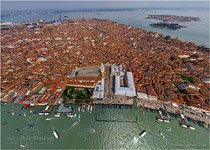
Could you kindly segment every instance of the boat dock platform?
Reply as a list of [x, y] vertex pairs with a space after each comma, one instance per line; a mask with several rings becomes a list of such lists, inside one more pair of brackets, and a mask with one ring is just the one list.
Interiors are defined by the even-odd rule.
[[52, 105], [46, 105], [44, 109], [40, 112], [39, 113], [40, 116], [45, 115], [50, 115], [51, 112], [54, 106]]
[[180, 126], [184, 128], [188, 128], [194, 130], [195, 130], [195, 129], [187, 120], [183, 114], [180, 114], [181, 119], [179, 121]]
[[121, 104], [95, 104], [96, 107], [101, 108], [115, 109], [133, 109], [133, 105]]
[[170, 123], [170, 117], [166, 115], [168, 114], [164, 114], [161, 110], [161, 109], [157, 111], [158, 114], [156, 118], [158, 121], [163, 122]]
[[136, 120], [125, 120], [111, 119], [102, 119], [97, 116], [95, 118], [96, 121], [105, 122], [133, 122], [137, 123], [138, 121], [137, 115], [135, 119]]

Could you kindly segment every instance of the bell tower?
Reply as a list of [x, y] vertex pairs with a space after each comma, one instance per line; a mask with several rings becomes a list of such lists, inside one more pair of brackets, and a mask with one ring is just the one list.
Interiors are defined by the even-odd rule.
[[105, 68], [103, 63], [101, 63], [101, 67], [100, 68], [102, 77], [105, 77]]

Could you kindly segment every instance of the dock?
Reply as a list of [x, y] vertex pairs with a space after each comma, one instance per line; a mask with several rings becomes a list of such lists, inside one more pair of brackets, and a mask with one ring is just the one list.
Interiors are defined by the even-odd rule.
[[96, 121], [105, 122], [132, 122], [137, 123], [138, 121], [137, 115], [135, 119], [131, 120], [125, 120], [111, 119], [102, 119], [97, 116], [95, 118]]
[[158, 114], [156, 118], [158, 121], [163, 122], [169, 123], [170, 122], [170, 118], [165, 114], [163, 114], [163, 112], [161, 110], [161, 109], [157, 111]]
[[195, 130], [195, 129], [187, 120], [183, 114], [180, 114], [181, 119], [179, 121], [180, 126], [184, 128], [188, 128], [194, 130]]
[[53, 105], [46, 105], [44, 109], [40, 112], [39, 113], [40, 117], [42, 115], [50, 115], [51, 112], [54, 107]]

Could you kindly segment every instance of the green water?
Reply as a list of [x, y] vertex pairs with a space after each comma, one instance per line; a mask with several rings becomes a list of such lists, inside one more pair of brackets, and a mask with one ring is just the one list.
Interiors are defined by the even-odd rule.
[[[188, 129], [181, 128], [175, 118], [172, 118], [171, 123], [159, 123], [155, 120], [156, 114], [153, 112], [146, 112], [142, 114], [141, 110], [131, 109], [122, 109], [94, 108], [92, 114], [85, 112], [77, 112], [77, 109], [74, 109], [74, 113], [78, 114], [76, 118], [67, 118], [64, 113], [60, 118], [55, 118], [53, 113], [49, 116], [39, 116], [36, 114], [30, 114], [28, 110], [19, 110], [20, 106], [8, 105], [1, 107], [1, 144], [2, 149], [21, 149], [20, 145], [22, 144], [26, 147], [23, 149], [98, 149], [155, 149], [153, 150], [162, 149], [209, 149], [209, 130], [202, 128], [197, 125], [193, 124], [196, 129], [195, 131]], [[100, 119], [115, 120], [136, 120], [137, 115], [137, 122], [100, 122], [95, 120], [96, 115]], [[57, 130], [60, 137], [59, 139], [55, 139], [52, 132], [53, 128]], [[139, 137], [139, 133], [143, 130], [147, 130], [147, 134], [142, 138]], [[163, 139], [159, 132], [162, 132], [166, 139]], [[28, 127], [29, 123], [33, 125], [33, 129]], [[169, 132], [165, 130], [169, 127], [171, 127], [171, 131]], [[48, 121], [45, 119], [52, 117], [52, 120]], [[15, 129], [19, 129], [21, 132], [15, 132]], [[10, 112], [15, 112], [14, 117]], [[22, 116], [25, 112], [26, 116]], [[58, 108], [54, 108], [54, 111]], [[4, 126], [3, 124], [7, 122]], [[20, 117], [19, 114], [22, 114]], [[80, 113], [80, 120], [79, 116]]]

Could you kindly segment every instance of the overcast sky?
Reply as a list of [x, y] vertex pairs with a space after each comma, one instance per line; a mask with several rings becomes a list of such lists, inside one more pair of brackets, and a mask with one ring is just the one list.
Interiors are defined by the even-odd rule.
[[80, 1], [74, 2], [76, 1], [40, 1], [42, 0], [34, 1], [19, 1], [15, 0], [17, 1], [2, 1], [1, 4], [1, 9], [4, 10], [21, 10], [42, 9], [86, 9], [95, 8], [99, 9], [110, 8], [110, 9], [117, 8], [205, 8], [205, 9], [209, 8], [209, 2], [207, 1], [157, 1], [151, 1], [147, 2], [143, 1], [134, 1], [130, 2], [126, 1], [88, 1], [84, 2]]

